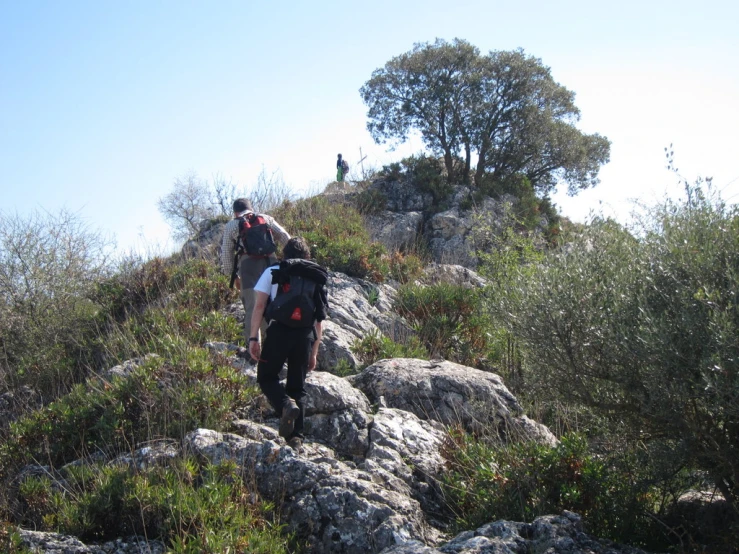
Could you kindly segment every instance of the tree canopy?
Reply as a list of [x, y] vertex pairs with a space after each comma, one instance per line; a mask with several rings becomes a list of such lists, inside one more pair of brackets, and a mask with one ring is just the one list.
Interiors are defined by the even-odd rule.
[[456, 39], [451, 43], [438, 39], [433, 43], [416, 44], [411, 51], [394, 58], [375, 71], [360, 91], [368, 110], [368, 129], [376, 142], [403, 141], [413, 132], [418, 132], [429, 149], [443, 158], [450, 180], [459, 178], [466, 183], [471, 173], [473, 153], [477, 156], [474, 178], [478, 186], [487, 174], [497, 181], [503, 181], [515, 175], [525, 176], [537, 190], [546, 193], [561, 181], [567, 183], [570, 195], [597, 184], [599, 167], [609, 161], [610, 141], [599, 134], [586, 135], [575, 127], [581, 113], [574, 103], [574, 93], [554, 81], [549, 68], [543, 65], [540, 59], [526, 55], [521, 49], [512, 51], [492, 51], [486, 55], [464, 40]]

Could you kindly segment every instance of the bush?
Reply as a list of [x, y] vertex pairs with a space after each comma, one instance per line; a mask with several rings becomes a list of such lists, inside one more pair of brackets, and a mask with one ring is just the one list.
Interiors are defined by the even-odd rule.
[[96, 463], [70, 466], [62, 470], [63, 486], [50, 477], [30, 477], [21, 484], [19, 492], [20, 505], [24, 507], [20, 519], [23, 525], [43, 530], [71, 534], [87, 540], [109, 540], [134, 534], [161, 539], [167, 546], [170, 553], [201, 553], [243, 552], [268, 553], [288, 552], [289, 537], [280, 536], [281, 526], [272, 523], [272, 505], [250, 502], [255, 494], [245, 483], [240, 469], [233, 462], [224, 462], [218, 465], [200, 465], [193, 459], [177, 458], [162, 467], [150, 467], [136, 471], [124, 466], [104, 466]]
[[387, 201], [385, 194], [378, 190], [374, 189], [368, 189], [359, 192], [353, 200], [354, 206], [359, 213], [363, 215], [377, 215], [386, 209]]
[[651, 224], [633, 235], [609, 221], [596, 221], [577, 242], [549, 257], [538, 273], [520, 279], [500, 305], [501, 313], [508, 314], [512, 331], [523, 341], [536, 365], [535, 379], [541, 384], [540, 391], [557, 391], [565, 401], [587, 405], [611, 420], [628, 422], [635, 440], [660, 442], [672, 448], [672, 457], [687, 469], [705, 470], [728, 501], [737, 504], [739, 492], [739, 400], [739, 305], [735, 294], [739, 287], [739, 209], [705, 197], [694, 189], [688, 203], [669, 202], [653, 209], [646, 220]]
[[273, 213], [276, 219], [295, 235], [303, 236], [311, 246], [311, 253], [316, 262], [328, 268], [355, 277], [366, 278], [381, 283], [388, 272], [388, 264], [385, 249], [381, 244], [371, 241], [363, 222], [363, 218], [356, 209], [348, 205], [342, 205], [340, 210], [325, 196], [317, 196], [284, 204]]
[[398, 314], [406, 318], [432, 357], [440, 357], [463, 364], [477, 367], [484, 366], [488, 351], [489, 341], [490, 319], [485, 315], [482, 303], [483, 294], [481, 290], [446, 284], [422, 286], [408, 284], [400, 287], [394, 307]]
[[561, 217], [551, 200], [548, 196], [538, 197], [529, 179], [522, 175], [514, 175], [501, 182], [493, 175], [488, 174], [483, 177], [482, 185], [473, 192], [472, 202], [481, 203], [485, 197], [500, 199], [507, 195], [511, 195], [516, 199], [512, 206], [511, 214], [518, 224], [519, 228], [531, 231], [540, 227], [542, 217], [546, 218], [547, 224], [545, 231], [545, 237], [552, 243], [560, 233]]
[[352, 350], [357, 356], [363, 365], [361, 369], [383, 359], [398, 358], [405, 358], [428, 359], [428, 353], [425, 348], [420, 342], [417, 336], [413, 335], [409, 336], [404, 343], [399, 343], [386, 336], [376, 331], [372, 331], [360, 340], [356, 340], [352, 346]]
[[14, 526], [1, 520], [0, 523], [0, 550], [8, 554], [32, 554], [31, 551], [24, 546], [21, 539]]
[[147, 261], [142, 261], [137, 258], [130, 258], [122, 261], [115, 275], [97, 282], [91, 296], [92, 300], [102, 308], [100, 315], [103, 322], [110, 318], [117, 323], [123, 321], [130, 312], [136, 313], [156, 301], [166, 292], [168, 283], [173, 269], [173, 263], [160, 257], [155, 257]]
[[423, 272], [424, 266], [424, 262], [418, 255], [411, 253], [405, 253], [397, 251], [390, 256], [389, 263], [389, 277], [395, 280], [402, 284], [407, 284], [419, 278]]
[[389, 182], [396, 182], [400, 180], [404, 175], [402, 166], [400, 162], [393, 162], [384, 166], [380, 172], [380, 177], [383, 178]]
[[444, 166], [443, 162], [435, 158], [421, 154], [417, 156], [411, 156], [402, 160], [401, 164], [404, 166], [405, 170], [406, 179], [413, 183], [418, 190], [423, 193], [430, 193], [434, 200], [435, 205], [441, 204], [452, 193], [452, 188], [444, 174]]
[[12, 389], [25, 385], [37, 390], [43, 398], [53, 398], [86, 377], [90, 362], [87, 346], [88, 339], [97, 333], [96, 322], [97, 308], [88, 298], [96, 282], [108, 275], [111, 269], [108, 260], [110, 244], [102, 235], [87, 228], [75, 214], [63, 211], [56, 215], [35, 213], [26, 218], [0, 213], [0, 386]]
[[85, 385], [77, 385], [71, 392], [45, 407], [12, 423], [8, 440], [0, 446], [0, 477], [4, 481], [14, 469], [34, 460], [43, 460], [55, 468], [82, 457], [87, 453], [102, 451], [112, 455], [129, 450], [131, 444], [138, 444], [152, 438], [170, 437], [180, 439], [186, 432], [199, 427], [223, 429], [236, 407], [244, 405], [258, 393], [248, 385], [245, 378], [223, 360], [211, 359], [204, 349], [193, 349], [181, 345], [168, 351], [168, 363], [162, 357], [153, 357], [125, 378], [114, 378], [109, 382], [96, 379]]
[[557, 447], [548, 447], [530, 442], [505, 445], [492, 445], [472, 439], [460, 431], [451, 431], [444, 453], [449, 469], [442, 484], [458, 530], [473, 529], [491, 521], [500, 519], [529, 522], [539, 516], [570, 510], [582, 515], [585, 528], [589, 534], [644, 547], [663, 548], [668, 544], [660, 529], [648, 515], [658, 504], [658, 496], [639, 469], [640, 464], [632, 453], [621, 453], [620, 457], [604, 458], [589, 453], [586, 438], [576, 435], [565, 435]]

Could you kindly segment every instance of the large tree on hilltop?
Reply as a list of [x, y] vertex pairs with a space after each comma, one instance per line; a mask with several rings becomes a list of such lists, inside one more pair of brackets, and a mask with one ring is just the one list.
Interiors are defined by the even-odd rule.
[[454, 172], [454, 159], [461, 149], [464, 132], [462, 123], [467, 119], [466, 98], [470, 96], [470, 76], [474, 73], [473, 66], [479, 58], [479, 50], [466, 42], [456, 39], [452, 45], [438, 39], [433, 45], [417, 44], [412, 51], [394, 58], [386, 63], [385, 67], [374, 71], [372, 77], [362, 88], [360, 92], [369, 108], [368, 128], [376, 142], [380, 143], [393, 139], [403, 142], [411, 131], [418, 131], [426, 144], [434, 153], [443, 156], [450, 179]]
[[480, 184], [484, 175], [491, 174], [496, 181], [502, 181], [514, 175], [525, 175], [537, 190], [546, 193], [560, 181], [567, 182], [570, 195], [598, 183], [598, 168], [609, 160], [610, 142], [598, 134], [586, 135], [575, 127], [580, 114], [574, 103], [574, 93], [554, 81], [548, 68], [538, 59], [527, 55], [521, 50], [492, 52], [484, 56], [466, 41], [456, 39], [451, 43], [438, 39], [433, 43], [416, 44], [410, 52], [397, 56], [375, 71], [360, 91], [368, 108], [368, 128], [376, 142], [404, 141], [410, 132], [418, 131], [432, 153], [443, 156], [450, 180], [455, 180], [455, 159], [463, 158], [462, 180], [467, 182], [471, 169], [473, 152], [477, 155], [475, 182]]

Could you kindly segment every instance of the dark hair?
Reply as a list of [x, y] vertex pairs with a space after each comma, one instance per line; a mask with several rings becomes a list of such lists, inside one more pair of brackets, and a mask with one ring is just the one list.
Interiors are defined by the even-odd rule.
[[310, 259], [311, 255], [310, 248], [303, 237], [292, 237], [287, 243], [283, 249], [283, 259]]
[[337, 157], [340, 158], [342, 158], [342, 154], [340, 152]]
[[245, 198], [239, 198], [234, 201], [233, 205], [233, 209], [234, 213], [239, 213], [243, 212], [247, 210], [251, 210], [252, 208], [251, 202]]

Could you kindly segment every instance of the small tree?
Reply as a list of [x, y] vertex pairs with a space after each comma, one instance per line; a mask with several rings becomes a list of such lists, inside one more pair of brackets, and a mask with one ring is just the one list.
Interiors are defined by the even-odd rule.
[[226, 187], [213, 189], [193, 171], [189, 171], [182, 176], [175, 179], [172, 191], [158, 200], [157, 205], [159, 211], [172, 228], [174, 238], [178, 240], [185, 240], [197, 234], [200, 222], [216, 216], [226, 203], [225, 197], [227, 194]]
[[25, 217], [0, 212], [0, 374], [2, 386], [12, 388], [21, 384], [28, 384], [48, 392], [53, 388], [63, 387], [71, 380], [76, 380], [77, 358], [71, 355], [82, 345], [95, 315], [95, 307], [87, 298], [95, 283], [110, 272], [109, 258], [111, 242], [98, 232], [90, 230], [76, 214], [62, 210], [56, 215], [38, 212]]
[[255, 211], [262, 212], [268, 212], [281, 205], [284, 201], [294, 199], [294, 195], [284, 180], [282, 173], [279, 169], [268, 173], [264, 166], [258, 175], [256, 185], [251, 189], [249, 198]]
[[210, 182], [202, 179], [192, 170], [174, 180], [172, 191], [157, 201], [159, 211], [172, 229], [174, 238], [183, 241], [197, 235], [202, 221], [222, 217], [231, 218], [233, 202], [237, 197], [246, 197], [251, 200], [253, 208], [257, 211], [267, 211], [281, 204], [285, 200], [293, 197], [283, 179], [280, 171], [276, 170], [269, 175], [263, 167], [251, 192], [240, 190], [234, 183], [217, 174]]

